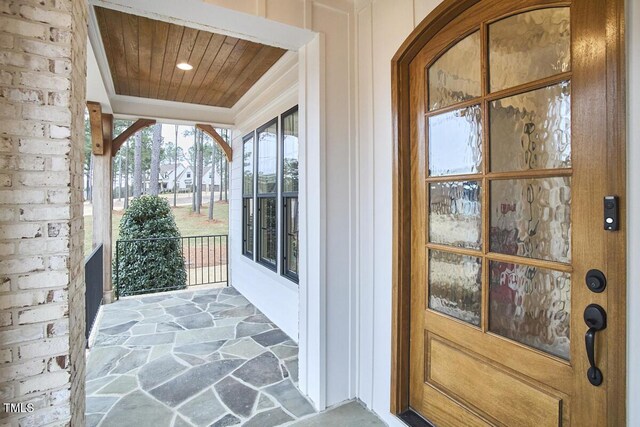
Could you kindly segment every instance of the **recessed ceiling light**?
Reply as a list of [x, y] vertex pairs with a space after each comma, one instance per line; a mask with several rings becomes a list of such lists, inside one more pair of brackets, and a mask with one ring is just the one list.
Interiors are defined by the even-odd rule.
[[177, 68], [182, 69], [180, 70], [188, 71], [193, 69], [193, 66], [185, 62], [182, 62], [177, 64]]

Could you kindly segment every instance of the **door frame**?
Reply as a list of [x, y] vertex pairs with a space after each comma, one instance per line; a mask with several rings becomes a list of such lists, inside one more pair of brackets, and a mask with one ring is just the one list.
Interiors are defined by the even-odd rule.
[[[409, 409], [410, 361], [409, 341], [410, 333], [411, 257], [411, 158], [409, 65], [424, 45], [453, 19], [482, 0], [443, 0], [414, 30], [398, 49], [391, 62], [393, 161], [392, 290], [392, 338], [390, 410], [392, 414], [400, 416], [411, 425], [419, 425], [422, 419]], [[607, 330], [616, 337], [607, 348], [608, 373], [605, 385], [607, 389], [607, 413], [608, 425], [626, 425], [626, 291], [627, 287], [626, 266], [626, 213], [627, 207], [626, 176], [626, 97], [624, 0], [603, 0], [596, 12], [605, 14], [607, 25], [605, 45], [607, 91], [604, 95], [607, 114], [607, 163], [617, 167], [607, 167], [607, 187], [611, 194], [620, 195], [620, 231], [607, 234], [605, 239], [607, 254], [617, 254], [607, 258], [607, 271], [611, 285], [607, 291], [611, 296], [608, 307]]]

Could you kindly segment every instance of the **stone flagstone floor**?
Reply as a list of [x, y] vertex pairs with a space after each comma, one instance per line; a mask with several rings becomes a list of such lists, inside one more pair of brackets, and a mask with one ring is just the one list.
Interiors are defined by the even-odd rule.
[[221, 427], [236, 425], [266, 427], [287, 424], [314, 413], [314, 409], [297, 388], [298, 346], [231, 286], [224, 288], [168, 293], [124, 299], [103, 307], [97, 336], [88, 357], [86, 377], [87, 426], [116, 427], [208, 426]]

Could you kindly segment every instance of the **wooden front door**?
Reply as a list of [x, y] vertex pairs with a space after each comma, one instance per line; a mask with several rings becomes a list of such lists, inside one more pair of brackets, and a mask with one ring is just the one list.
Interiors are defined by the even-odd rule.
[[[624, 243], [620, 243], [621, 231], [606, 231], [603, 210], [606, 195], [624, 196], [624, 187], [608, 178], [624, 168], [619, 141], [611, 141], [611, 97], [612, 86], [608, 86], [606, 38], [614, 35], [607, 33], [606, 1], [480, 0], [453, 18], [418, 49], [408, 68], [409, 81], [411, 222], [409, 407], [438, 426], [600, 426], [623, 420], [623, 414], [615, 415], [615, 398], [625, 400], [616, 362], [610, 359], [624, 337], [619, 328], [606, 326], [606, 315], [625, 306], [617, 287], [624, 287]], [[607, 282], [605, 290], [597, 289], [601, 277], [592, 271], [588, 288], [586, 274], [594, 268], [602, 272]]]

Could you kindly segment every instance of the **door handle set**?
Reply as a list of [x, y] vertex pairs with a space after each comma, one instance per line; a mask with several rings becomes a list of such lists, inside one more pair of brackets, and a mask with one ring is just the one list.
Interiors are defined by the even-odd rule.
[[[591, 384], [595, 386], [601, 385], [603, 381], [603, 374], [596, 364], [595, 355], [596, 333], [606, 328], [606, 312], [599, 304], [591, 304], [586, 307], [583, 315], [585, 323], [589, 328], [585, 335], [585, 346], [590, 367], [587, 371], [587, 377]], [[597, 293], [603, 292], [606, 286], [606, 278], [601, 271], [592, 269], [588, 271], [585, 279], [587, 286], [592, 292]]]
[[587, 372], [587, 376], [591, 384], [595, 386], [601, 385], [603, 378], [601, 370], [596, 366], [595, 357], [595, 352], [596, 332], [600, 331], [606, 328], [606, 312], [602, 307], [596, 304], [591, 304], [584, 310], [584, 321], [589, 328], [585, 335], [585, 344], [590, 367]]

